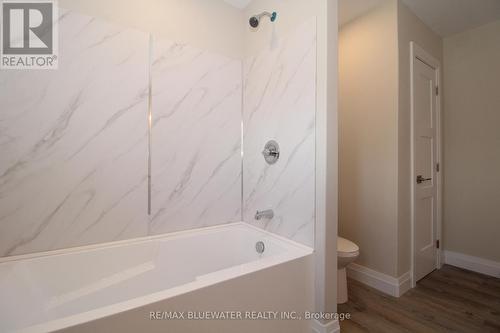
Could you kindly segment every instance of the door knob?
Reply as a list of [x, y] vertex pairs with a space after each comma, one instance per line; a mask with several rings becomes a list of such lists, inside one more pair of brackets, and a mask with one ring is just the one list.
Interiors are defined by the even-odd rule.
[[418, 175], [416, 180], [418, 184], [420, 184], [426, 181], [429, 181], [433, 179], [431, 178], [425, 178], [421, 175]]

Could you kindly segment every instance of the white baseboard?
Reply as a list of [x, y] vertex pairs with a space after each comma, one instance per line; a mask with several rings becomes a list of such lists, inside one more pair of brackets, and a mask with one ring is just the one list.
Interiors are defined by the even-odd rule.
[[347, 275], [351, 278], [389, 295], [396, 297], [400, 297], [411, 288], [411, 278], [410, 271], [397, 278], [387, 275], [352, 262], [347, 268]]
[[444, 263], [461, 268], [498, 278], [500, 278], [500, 262], [497, 262], [477, 257], [467, 255], [455, 252], [445, 250], [443, 251], [444, 257]]
[[340, 332], [340, 328], [339, 321], [337, 320], [333, 320], [325, 324], [317, 320], [312, 320], [311, 329], [312, 329], [312, 333], [336, 333]]

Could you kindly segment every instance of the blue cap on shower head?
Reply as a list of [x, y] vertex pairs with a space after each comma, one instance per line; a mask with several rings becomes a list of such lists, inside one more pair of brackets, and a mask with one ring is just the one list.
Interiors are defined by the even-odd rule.
[[277, 13], [276, 12], [272, 12], [271, 19], [270, 18], [271, 22], [274, 22], [275, 21], [277, 17]]

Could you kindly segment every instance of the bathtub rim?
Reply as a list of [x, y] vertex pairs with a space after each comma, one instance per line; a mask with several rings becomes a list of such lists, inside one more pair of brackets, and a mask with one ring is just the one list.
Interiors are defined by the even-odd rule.
[[293, 247], [303, 251], [313, 253], [315, 249], [274, 233], [245, 222], [235, 222], [186, 230], [177, 231], [149, 236], [138, 237], [122, 240], [106, 242], [79, 246], [31, 253], [0, 257], [0, 265], [5, 263], [19, 261], [24, 261], [46, 257], [50, 257], [70, 254], [87, 252], [101, 249], [105, 249], [119, 247], [127, 245], [134, 245], [156, 240], [165, 240], [186, 237], [192, 234], [203, 232], [208, 232], [235, 227], [246, 227], [284, 242]]

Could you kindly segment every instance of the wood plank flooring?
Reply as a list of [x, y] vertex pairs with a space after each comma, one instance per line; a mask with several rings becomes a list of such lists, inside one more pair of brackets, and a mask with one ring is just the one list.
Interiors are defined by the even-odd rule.
[[417, 287], [409, 291], [399, 298], [394, 298], [353, 280], [348, 280], [349, 290], [349, 300], [346, 304], [340, 305], [338, 311], [342, 313], [350, 313], [352, 319], [341, 321], [341, 333], [376, 332], [386, 333], [397, 332], [420, 332], [424, 333], [441, 332], [500, 332], [500, 279], [495, 278], [472, 272], [451, 266], [445, 265], [442, 269], [435, 271], [417, 283]]

